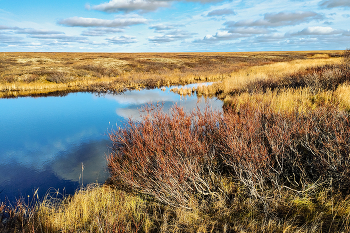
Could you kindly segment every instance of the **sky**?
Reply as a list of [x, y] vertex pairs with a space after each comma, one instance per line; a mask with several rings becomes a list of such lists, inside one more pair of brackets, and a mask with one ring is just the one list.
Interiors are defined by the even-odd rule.
[[229, 52], [264, 51], [333, 50], [343, 50], [350, 47], [350, 0], [272, 0], [268, 1], [260, 0], [143, 0], [64, 0], [57, 1], [40, 0], [0, 0], [0, 52]]

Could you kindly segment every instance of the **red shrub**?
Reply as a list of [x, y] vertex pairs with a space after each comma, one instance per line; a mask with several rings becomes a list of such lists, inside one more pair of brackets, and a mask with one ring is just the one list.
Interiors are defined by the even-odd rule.
[[110, 134], [113, 145], [113, 152], [108, 159], [108, 164], [112, 178], [137, 191], [151, 195], [163, 202], [175, 206], [181, 206], [190, 208], [190, 201], [193, 196], [205, 198], [219, 195], [227, 197], [221, 182], [224, 176], [230, 176], [240, 181], [249, 190], [251, 195], [262, 200], [267, 203], [272, 192], [279, 191], [285, 188], [301, 193], [314, 184], [331, 181], [331, 185], [340, 191], [347, 192], [350, 186], [349, 173], [350, 130], [349, 115], [330, 107], [321, 108], [307, 114], [291, 113], [277, 113], [266, 107], [246, 105], [240, 107], [240, 113], [229, 109], [222, 114], [207, 108], [203, 113], [198, 109], [187, 115], [181, 108], [174, 106], [170, 114], [162, 113], [159, 108], [147, 109], [147, 114], [141, 122], [129, 121], [125, 128], [116, 131]]
[[152, 110], [148, 108], [148, 113], [141, 122], [135, 122], [130, 120], [128, 126], [109, 135], [113, 143], [113, 152], [107, 161], [113, 178], [119, 180], [135, 189], [155, 197], [161, 201], [174, 206], [177, 205], [188, 207], [191, 195], [198, 193], [205, 196], [214, 194], [217, 188], [215, 187], [213, 177], [215, 165], [212, 163], [217, 155], [215, 152], [215, 144], [218, 136], [218, 119], [220, 119], [220, 113], [207, 110], [202, 113], [198, 110], [187, 115], [181, 108], [174, 106], [170, 114], [165, 114], [158, 108]]

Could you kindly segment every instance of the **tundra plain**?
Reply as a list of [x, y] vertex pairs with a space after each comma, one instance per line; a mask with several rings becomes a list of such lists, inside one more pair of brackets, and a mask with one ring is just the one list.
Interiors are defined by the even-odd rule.
[[143, 120], [131, 121], [123, 128], [110, 132], [109, 137], [113, 144], [112, 153], [107, 157], [110, 179], [103, 185], [91, 184], [76, 191], [74, 195], [57, 199], [53, 195], [27, 201], [23, 199], [11, 206], [3, 202], [0, 206], [0, 216], [11, 216], [1, 226], [5, 231], [30, 232], [350, 232], [350, 226], [350, 50], [340, 51], [272, 52], [250, 53], [81, 54], [65, 53], [1, 53], [0, 73], [1, 97], [8, 98], [23, 96], [57, 95], [67, 92], [84, 91], [117, 93], [130, 89], [149, 88], [211, 81], [212, 85], [193, 88], [174, 88], [173, 91], [183, 95], [195, 95], [216, 96], [225, 101], [224, 112], [209, 110], [186, 113], [176, 105], [168, 115], [158, 106], [145, 106]]

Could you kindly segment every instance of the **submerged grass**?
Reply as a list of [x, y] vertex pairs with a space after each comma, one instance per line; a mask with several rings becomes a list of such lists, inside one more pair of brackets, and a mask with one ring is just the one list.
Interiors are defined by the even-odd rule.
[[[43, 200], [28, 204], [23, 199], [13, 207], [4, 204], [0, 205], [0, 229], [6, 232], [216, 232], [350, 232], [350, 92], [349, 61], [345, 51], [343, 58], [327, 58], [331, 53], [306, 53], [306, 58], [315, 60], [296, 60], [288, 63], [277, 63], [243, 69], [230, 74], [235, 74], [219, 83], [206, 87], [201, 85], [196, 89], [179, 89], [173, 91], [188, 94], [217, 95], [225, 99], [226, 109], [221, 113], [208, 109], [188, 114], [175, 105], [171, 113], [165, 114], [158, 107], [149, 106], [144, 109], [143, 121], [129, 121], [125, 128], [110, 133], [113, 144], [113, 151], [108, 160], [111, 177], [109, 185], [93, 185], [77, 190], [75, 195], [59, 199], [48, 196]], [[151, 57], [140, 61], [145, 66], [152, 62], [175, 62], [173, 57]], [[83, 69], [99, 72], [99, 68], [88, 66]], [[177, 59], [179, 65], [183, 60]]]

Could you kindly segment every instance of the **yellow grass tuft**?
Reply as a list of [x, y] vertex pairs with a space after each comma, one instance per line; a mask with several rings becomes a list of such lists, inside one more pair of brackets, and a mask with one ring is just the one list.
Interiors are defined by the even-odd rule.
[[70, 232], [106, 232], [106, 230], [112, 232], [136, 232], [140, 230], [148, 233], [152, 224], [151, 220], [146, 212], [146, 204], [141, 198], [128, 194], [128, 195], [122, 191], [116, 190], [108, 186], [90, 185], [88, 187], [80, 189], [72, 197], [60, 202], [56, 203], [49, 199], [44, 200], [39, 207], [38, 214], [40, 221], [40, 225], [45, 229], [49, 229], [49, 231]]

